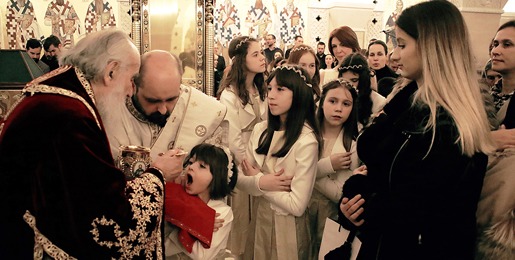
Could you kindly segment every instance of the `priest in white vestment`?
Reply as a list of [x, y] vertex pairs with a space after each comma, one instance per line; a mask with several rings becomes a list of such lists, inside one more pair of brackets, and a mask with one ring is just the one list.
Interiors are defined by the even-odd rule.
[[135, 93], [132, 97], [126, 98], [125, 105], [117, 106], [111, 106], [104, 121], [113, 156], [117, 160], [120, 145], [137, 145], [151, 148], [151, 157], [156, 158], [159, 153], [163, 153], [170, 149], [181, 149], [187, 152], [194, 146], [205, 141], [228, 146], [227, 141], [228, 123], [225, 119], [226, 107], [215, 99], [194, 88], [181, 84], [182, 68], [180, 61], [176, 56], [165, 51], [152, 51], [141, 55], [141, 66], [139, 76], [134, 79]]

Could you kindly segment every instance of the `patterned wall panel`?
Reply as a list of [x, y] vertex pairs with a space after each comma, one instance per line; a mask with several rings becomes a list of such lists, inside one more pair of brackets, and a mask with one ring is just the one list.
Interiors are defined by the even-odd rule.
[[129, 0], [118, 0], [118, 4], [119, 6], [118, 11], [119, 23], [118, 21], [117, 27], [122, 30], [128, 34], [130, 34], [132, 26], [132, 20], [129, 14], [130, 9], [130, 5]]
[[304, 42], [311, 46], [316, 46], [317, 41], [322, 41], [328, 44], [328, 39], [330, 31], [328, 27], [329, 25], [329, 14], [328, 9], [322, 8], [309, 8], [308, 11], [308, 20], [310, 25], [308, 30], [306, 30], [307, 34], [306, 38]]
[[[383, 25], [383, 12], [381, 11], [374, 11], [370, 16], [367, 23], [366, 32], [366, 37], [365, 41], [369, 42], [368, 41], [373, 38], [385, 41], [385, 34], [381, 32], [384, 30]], [[368, 46], [363, 46], [364, 49]]]

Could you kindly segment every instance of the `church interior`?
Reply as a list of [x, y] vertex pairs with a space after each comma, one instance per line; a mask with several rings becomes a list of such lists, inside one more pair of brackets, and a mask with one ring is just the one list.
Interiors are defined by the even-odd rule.
[[[273, 34], [277, 37], [276, 46], [284, 50], [292, 46], [295, 35], [301, 35], [304, 39], [304, 43], [316, 48], [317, 41], [327, 42], [330, 31], [335, 28], [344, 25], [351, 27], [357, 34], [361, 47], [365, 46], [371, 39], [381, 39], [392, 47], [385, 32], [392, 29], [392, 21], [400, 10], [420, 2], [421, 0], [228, 0], [209, 1], [145, 0], [4, 0], [0, 7], [0, 48], [6, 50], [19, 49], [24, 50], [26, 41], [31, 38], [42, 40], [53, 34], [62, 39], [64, 49], [70, 48], [78, 40], [92, 31], [115, 27], [128, 33], [142, 52], [159, 49], [167, 50], [178, 55], [182, 53], [181, 59], [185, 65], [184, 83], [198, 88], [209, 94], [214, 95], [212, 75], [215, 61], [211, 58], [214, 52], [224, 57], [226, 65], [230, 62], [227, 52], [228, 44], [233, 37], [247, 35], [261, 40], [264, 46], [266, 34]], [[497, 27], [504, 22], [515, 18], [515, 0], [451, 0], [461, 11], [467, 23], [478, 69], [482, 68], [488, 59], [487, 49]], [[0, 101], [6, 103], [11, 95], [3, 90]]]
[[[47, 260], [47, 251], [79, 248], [76, 252], [90, 254], [85, 248], [99, 248], [97, 252], [119, 254], [131, 251], [136, 256], [144, 251], [167, 257], [194, 254], [216, 244], [210, 254], [232, 259], [296, 259], [348, 259], [326, 257], [339, 249], [362, 259], [472, 259], [458, 254], [476, 254], [476, 259], [513, 259], [477, 255], [515, 254], [514, 229], [515, 104], [509, 102], [515, 92], [515, 41], [515, 0], [355, 0], [0, 0], [0, 159], [3, 178], [18, 185], [5, 185], [7, 216], [34, 230], [22, 229], [30, 244], [22, 244]], [[0, 233], [0, 244], [16, 243], [15, 227]], [[68, 190], [90, 204], [85, 206], [64, 195]], [[70, 217], [68, 222], [53, 218], [69, 215], [89, 218], [81, 222]], [[401, 257], [396, 254], [419, 255], [429, 252], [442, 256]], [[120, 213], [121, 225], [104, 217]], [[55, 228], [57, 247], [49, 242]], [[76, 230], [87, 239], [74, 241]], [[109, 241], [111, 228], [119, 244]], [[470, 250], [478, 234], [477, 252]], [[149, 243], [148, 249], [130, 244]], [[70, 229], [72, 240], [63, 239]], [[22, 207], [35, 207], [32, 213]], [[269, 251], [272, 257], [259, 256]]]

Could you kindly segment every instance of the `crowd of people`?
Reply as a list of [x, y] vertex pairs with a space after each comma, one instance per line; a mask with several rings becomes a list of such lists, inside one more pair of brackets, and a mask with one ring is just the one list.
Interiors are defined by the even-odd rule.
[[[27, 84], [18, 103], [10, 110], [0, 125], [1, 201], [7, 210], [0, 218], [0, 242], [2, 254], [14, 259], [78, 258], [83, 259], [223, 259], [229, 255], [235, 259], [319, 259], [327, 217], [335, 220], [350, 233], [347, 243], [358, 237], [362, 246], [334, 248], [331, 255], [341, 250], [347, 258], [354, 249], [358, 259], [511, 259], [514, 253], [515, 199], [515, 104], [510, 101], [515, 89], [515, 20], [500, 26], [489, 47], [490, 59], [480, 76], [476, 72], [467, 27], [459, 10], [449, 1], [434, 0], [407, 7], [396, 19], [395, 34], [396, 47], [391, 51], [383, 41], [374, 39], [361, 49], [356, 33], [348, 25], [333, 29], [327, 40], [328, 54], [322, 41], [315, 48], [303, 43], [302, 35], [295, 37], [295, 45], [284, 52], [275, 46], [275, 35], [267, 35], [265, 49], [254, 37], [242, 36], [232, 39], [227, 50], [231, 62], [219, 69], [216, 99], [180, 82], [185, 70], [179, 57], [166, 51], [155, 50], [140, 55], [126, 34], [113, 28], [89, 34], [71, 49], [61, 52], [60, 43], [50, 36], [42, 44], [36, 40], [27, 41], [27, 53], [45, 72], [54, 71]], [[149, 147], [153, 162], [141, 175], [129, 181], [115, 163], [121, 145]], [[39, 60], [42, 46], [46, 54]]]

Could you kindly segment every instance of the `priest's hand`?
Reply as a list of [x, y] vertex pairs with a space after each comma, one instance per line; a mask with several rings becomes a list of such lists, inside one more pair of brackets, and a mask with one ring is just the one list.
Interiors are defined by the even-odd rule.
[[163, 172], [164, 176], [166, 182], [170, 182], [175, 180], [182, 172], [183, 168], [183, 162], [185, 157], [187, 153], [181, 150], [175, 149], [168, 151], [164, 153], [160, 153], [158, 157], [154, 161], [151, 166], [159, 169]]

